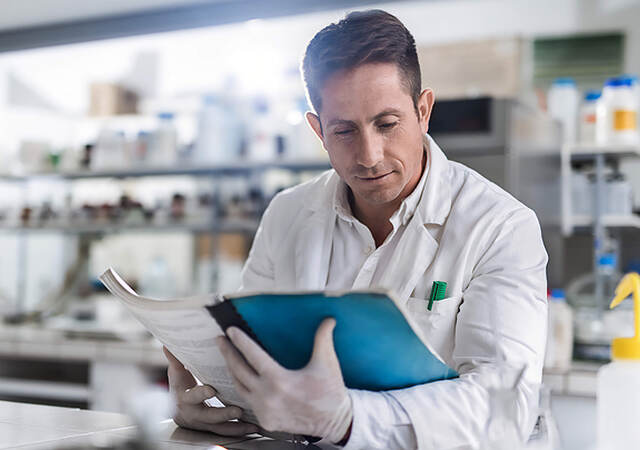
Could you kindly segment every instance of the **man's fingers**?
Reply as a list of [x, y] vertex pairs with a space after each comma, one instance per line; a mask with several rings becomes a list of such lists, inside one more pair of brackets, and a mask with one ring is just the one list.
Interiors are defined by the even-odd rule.
[[163, 352], [169, 363], [167, 373], [169, 381], [170, 389], [173, 392], [178, 393], [194, 387], [198, 384], [193, 376], [184, 366], [167, 348], [163, 346]]
[[212, 407], [204, 406], [198, 413], [198, 420], [210, 424], [218, 424], [241, 418], [242, 413], [242, 409], [236, 406], [222, 407]]
[[231, 327], [227, 330], [227, 334], [234, 345], [244, 357], [251, 367], [259, 374], [269, 370], [280, 368], [279, 364], [273, 360], [269, 354], [264, 351], [261, 347], [248, 336], [243, 331], [236, 327]]
[[249, 390], [257, 381], [258, 375], [247, 362], [240, 352], [231, 343], [226, 337], [218, 337], [216, 340], [219, 348], [226, 362], [231, 375], [238, 381], [241, 386]]
[[176, 366], [180, 368], [184, 368], [183, 364], [164, 346], [163, 347], [163, 352], [168, 362], [171, 366]]
[[181, 392], [177, 392], [177, 399], [179, 403], [190, 404], [195, 405], [199, 404], [212, 397], [216, 395], [215, 389], [208, 385], [199, 385]]
[[339, 365], [334, 346], [333, 335], [336, 324], [335, 318], [326, 318], [321, 322], [316, 331], [312, 356], [309, 365], [319, 364], [326, 366], [329, 362], [333, 364]]

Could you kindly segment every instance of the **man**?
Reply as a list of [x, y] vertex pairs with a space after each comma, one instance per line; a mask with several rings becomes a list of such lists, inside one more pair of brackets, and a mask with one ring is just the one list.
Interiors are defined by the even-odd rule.
[[[384, 288], [394, 290], [443, 360], [460, 373], [460, 378], [385, 392], [360, 391], [345, 388], [331, 338], [335, 322], [329, 318], [318, 327], [312, 359], [306, 367], [295, 372], [282, 368], [237, 328], [218, 343], [234, 378], [236, 388], [254, 409], [262, 428], [319, 437], [346, 448], [408, 448], [435, 449], [475, 447], [482, 441], [490, 414], [490, 388], [514, 388], [514, 430], [525, 440], [534, 426], [546, 333], [546, 256], [535, 214], [503, 190], [463, 165], [449, 161], [427, 133], [435, 94], [429, 89], [422, 90], [414, 38], [396, 18], [382, 11], [350, 13], [345, 19], [320, 31], [308, 45], [302, 67], [308, 95], [315, 111], [306, 117], [329, 155], [334, 170], [275, 196], [264, 215], [243, 273], [243, 290]], [[196, 387], [192, 376], [169, 354], [171, 387], [178, 397], [177, 423], [184, 426], [227, 434], [243, 434], [257, 430], [252, 425], [228, 420], [239, 417], [239, 408], [208, 408], [201, 402], [215, 393], [209, 386]], [[447, 297], [427, 309], [429, 291], [434, 281], [447, 281]]]

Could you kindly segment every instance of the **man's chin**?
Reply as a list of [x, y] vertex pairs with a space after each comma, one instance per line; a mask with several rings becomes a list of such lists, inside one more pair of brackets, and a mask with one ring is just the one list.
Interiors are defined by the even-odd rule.
[[387, 189], [378, 191], [370, 192], [360, 192], [358, 196], [363, 201], [371, 206], [382, 206], [390, 203], [397, 199], [398, 195], [395, 191], [391, 191]]

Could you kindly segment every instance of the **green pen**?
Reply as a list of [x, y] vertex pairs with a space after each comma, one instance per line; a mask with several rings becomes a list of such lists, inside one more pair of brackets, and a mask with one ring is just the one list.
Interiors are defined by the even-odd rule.
[[433, 302], [441, 300], [445, 298], [447, 283], [443, 281], [434, 281], [432, 287], [427, 308], [430, 312], [432, 310]]

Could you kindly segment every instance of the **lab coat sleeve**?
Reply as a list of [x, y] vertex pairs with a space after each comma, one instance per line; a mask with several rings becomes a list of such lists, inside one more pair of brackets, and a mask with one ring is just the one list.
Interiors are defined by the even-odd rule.
[[257, 231], [247, 260], [243, 268], [241, 276], [241, 286], [239, 291], [267, 291], [274, 288], [275, 282], [273, 255], [271, 251], [270, 234], [275, 226], [274, 221], [274, 199], [264, 213]]
[[[547, 329], [546, 272], [547, 255], [542, 242], [539, 224], [533, 212], [523, 208], [511, 214], [491, 237], [473, 270], [471, 280], [463, 293], [463, 301], [457, 316], [454, 348], [452, 358], [461, 377], [389, 392], [398, 404], [387, 403], [386, 408], [402, 408], [410, 418], [418, 449], [436, 449], [473, 448], [481, 441], [490, 413], [488, 388], [495, 385], [501, 367], [496, 362], [499, 354], [513, 367], [527, 366], [517, 390], [517, 423], [523, 438], [529, 437], [537, 418], [538, 391], [541, 380]], [[377, 448], [377, 442], [389, 438], [391, 432], [395, 433], [394, 439], [403, 439], [410, 445], [412, 436], [405, 430], [389, 431], [389, 437], [380, 437], [358, 427], [370, 427], [375, 421], [366, 418], [374, 414], [379, 417], [388, 417], [392, 413], [382, 411], [383, 404], [373, 398], [380, 393], [364, 392], [359, 400], [354, 401], [354, 419], [352, 433], [357, 440], [347, 445], [349, 450], [357, 448]], [[359, 406], [376, 405], [376, 411], [361, 412]], [[394, 430], [387, 426], [382, 429]]]
[[344, 450], [367, 449], [373, 450], [406, 449], [416, 449], [416, 436], [409, 416], [400, 403], [389, 392], [374, 392], [350, 389], [349, 394], [353, 409], [353, 420], [351, 434]]

